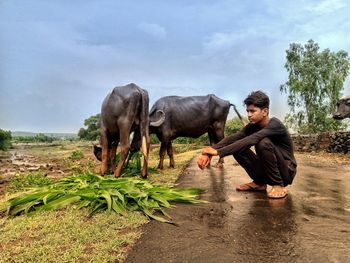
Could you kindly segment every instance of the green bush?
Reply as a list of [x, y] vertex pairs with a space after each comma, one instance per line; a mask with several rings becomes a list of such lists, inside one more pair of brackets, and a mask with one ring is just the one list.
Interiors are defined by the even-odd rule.
[[84, 158], [84, 155], [82, 151], [80, 150], [75, 150], [77, 151], [73, 151], [70, 157], [70, 158], [75, 160]]
[[54, 140], [54, 138], [46, 135], [42, 133], [40, 133], [35, 136], [34, 137], [35, 142], [53, 142]]
[[8, 150], [11, 146], [11, 142], [12, 138], [11, 133], [10, 131], [7, 131], [0, 129], [0, 150]]
[[[243, 126], [239, 118], [237, 116], [226, 122], [225, 131], [225, 136], [228, 136], [233, 134], [237, 132], [243, 128]], [[245, 118], [246, 123], [248, 123], [248, 122]]]
[[152, 144], [156, 144], [160, 143], [159, 139], [157, 138], [156, 134], [150, 134], [150, 143]]
[[48, 136], [42, 133], [40, 133], [34, 136], [19, 136], [13, 137], [13, 141], [16, 142], [30, 143], [41, 142], [49, 142], [49, 143], [53, 142], [56, 138], [54, 137]]
[[84, 125], [88, 127], [86, 128], [81, 128], [78, 133], [78, 137], [83, 140], [94, 141], [99, 139], [100, 135], [100, 114], [96, 114], [96, 115], [91, 116], [87, 119], [84, 120]]

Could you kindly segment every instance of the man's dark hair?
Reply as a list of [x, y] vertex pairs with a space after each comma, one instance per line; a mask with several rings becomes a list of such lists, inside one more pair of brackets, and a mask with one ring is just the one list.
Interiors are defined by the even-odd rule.
[[248, 95], [248, 96], [244, 101], [244, 103], [246, 106], [253, 105], [262, 109], [267, 108], [269, 108], [269, 104], [270, 102], [269, 98], [264, 92], [260, 91], [253, 91], [253, 92]]

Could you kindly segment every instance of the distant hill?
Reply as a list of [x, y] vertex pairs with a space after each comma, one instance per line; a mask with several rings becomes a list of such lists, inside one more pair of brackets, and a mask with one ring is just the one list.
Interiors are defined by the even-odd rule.
[[[52, 137], [63, 139], [67, 139], [76, 138], [78, 137], [77, 134], [71, 133], [41, 133], [47, 136]], [[28, 137], [26, 136], [33, 137], [40, 133], [36, 133], [30, 132], [18, 131], [11, 131], [11, 135], [14, 137]]]

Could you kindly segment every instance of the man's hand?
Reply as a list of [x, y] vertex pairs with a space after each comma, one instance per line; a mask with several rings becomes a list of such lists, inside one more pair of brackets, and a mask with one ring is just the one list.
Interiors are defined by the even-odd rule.
[[201, 154], [198, 159], [197, 162], [198, 167], [202, 170], [207, 166], [209, 165], [211, 160], [211, 156], [210, 156], [206, 154]]
[[218, 155], [217, 149], [216, 151], [215, 149], [211, 147], [207, 147], [203, 149], [202, 152], [203, 155], [207, 155], [214, 156]]

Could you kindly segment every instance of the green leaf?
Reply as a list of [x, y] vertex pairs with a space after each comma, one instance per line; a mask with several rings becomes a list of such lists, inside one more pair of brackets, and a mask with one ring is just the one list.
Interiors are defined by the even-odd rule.
[[69, 205], [77, 202], [81, 200], [81, 198], [80, 196], [72, 195], [65, 195], [53, 201], [52, 201], [45, 205], [40, 208], [43, 210], [56, 210], [65, 207]]
[[117, 198], [112, 198], [112, 208], [116, 213], [121, 214], [125, 214], [125, 209], [124, 205], [117, 200], [115, 199]]
[[166, 219], [166, 218], [159, 216], [154, 215], [152, 212], [147, 209], [142, 209], [142, 210], [147, 216], [160, 222], [172, 224], [175, 224], [171, 221]]
[[46, 187], [36, 188], [33, 192], [25, 193], [17, 197], [11, 199], [7, 204], [7, 211], [9, 215], [17, 215], [23, 213], [30, 213], [43, 210], [51, 210], [63, 208], [69, 205], [74, 205], [78, 209], [85, 207], [90, 207], [91, 211], [90, 215], [104, 210], [113, 211], [119, 214], [124, 214], [127, 210], [132, 211], [141, 210], [149, 217], [164, 222], [171, 222], [162, 217], [154, 215], [153, 211], [160, 211], [167, 218], [171, 218], [160, 207], [172, 207], [171, 202], [174, 201], [192, 203], [203, 203], [204, 201], [196, 199], [201, 190], [197, 189], [178, 189], [153, 185], [147, 180], [136, 178], [105, 178], [92, 174], [83, 174], [79, 175], [68, 176]]
[[107, 203], [107, 209], [110, 213], [112, 206], [112, 199], [110, 194], [105, 190], [101, 190], [100, 193], [103, 198], [105, 198], [105, 199]]
[[27, 193], [9, 200], [10, 206], [12, 207], [16, 206], [33, 201], [33, 200], [42, 199], [46, 194], [47, 196], [47, 191], [43, 191], [45, 192], [41, 192]]
[[124, 195], [123, 195], [116, 189], [113, 189], [109, 190], [110, 195], [113, 196], [117, 196], [124, 206], [125, 204], [125, 200]]

